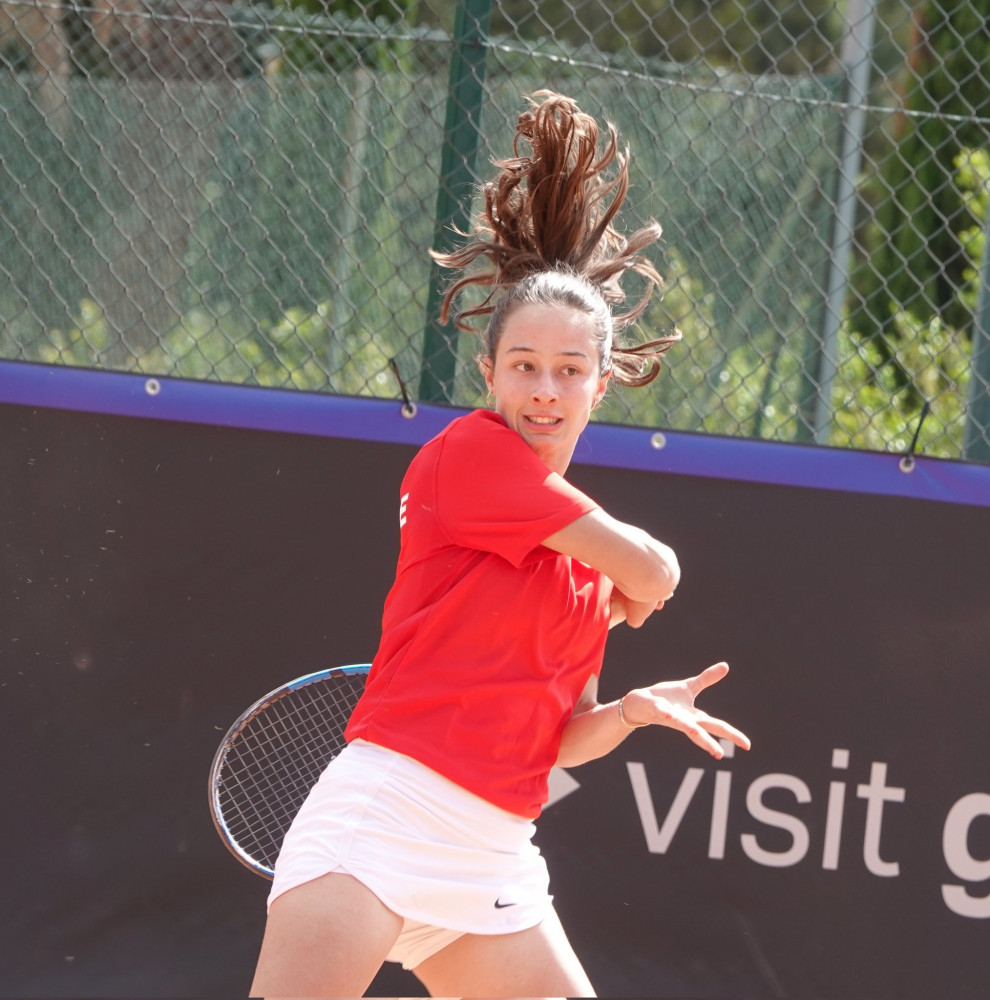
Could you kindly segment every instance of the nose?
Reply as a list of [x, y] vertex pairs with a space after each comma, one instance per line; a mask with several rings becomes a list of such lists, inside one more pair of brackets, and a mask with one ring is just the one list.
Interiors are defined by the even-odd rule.
[[549, 371], [541, 373], [537, 378], [532, 393], [534, 401], [547, 402], [556, 400], [559, 394], [555, 378], [552, 372]]

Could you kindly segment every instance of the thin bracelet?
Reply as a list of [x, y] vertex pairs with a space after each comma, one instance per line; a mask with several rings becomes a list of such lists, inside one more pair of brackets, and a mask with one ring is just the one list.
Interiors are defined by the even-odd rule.
[[631, 724], [626, 720], [623, 707], [624, 696], [618, 700], [618, 710], [619, 718], [625, 727], [631, 731], [644, 726], [648, 724]]

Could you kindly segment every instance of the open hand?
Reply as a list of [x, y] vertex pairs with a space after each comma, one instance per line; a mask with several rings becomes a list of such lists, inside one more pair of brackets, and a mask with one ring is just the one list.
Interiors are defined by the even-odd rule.
[[750, 749], [750, 740], [741, 732], [723, 720], [714, 718], [695, 706], [695, 699], [699, 693], [724, 678], [730, 669], [726, 663], [722, 662], [709, 667], [697, 675], [680, 681], [664, 682], [631, 691], [624, 697], [622, 707], [625, 718], [630, 725], [641, 726], [653, 724], [661, 725], [681, 731], [697, 745], [717, 759], [722, 759], [723, 751], [714, 737], [726, 739], [742, 749]]

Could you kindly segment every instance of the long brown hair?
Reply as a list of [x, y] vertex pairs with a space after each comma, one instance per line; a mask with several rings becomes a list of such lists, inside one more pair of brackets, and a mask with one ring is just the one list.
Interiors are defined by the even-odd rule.
[[[488, 290], [479, 304], [456, 312], [453, 320], [460, 329], [476, 332], [472, 320], [491, 315], [485, 337], [485, 356], [493, 358], [504, 321], [514, 304], [530, 300], [536, 285], [542, 297], [594, 313], [599, 319], [599, 341], [603, 370], [611, 369], [617, 381], [627, 385], [645, 385], [659, 374], [661, 354], [680, 338], [680, 332], [632, 347], [613, 344], [613, 329], [630, 326], [645, 310], [654, 291], [663, 288], [663, 280], [651, 261], [640, 253], [662, 235], [655, 220], [626, 237], [612, 225], [628, 190], [628, 151], [620, 152], [616, 129], [608, 123], [606, 140], [600, 149], [598, 123], [570, 98], [545, 89], [528, 97], [529, 108], [518, 116], [511, 158], [493, 161], [498, 173], [482, 187], [484, 205], [468, 243], [449, 253], [430, 252], [439, 265], [465, 272], [449, 286], [442, 304], [441, 320], [447, 323], [455, 298], [472, 285]], [[645, 293], [629, 308], [614, 317], [610, 309], [626, 299], [620, 280], [631, 271], [646, 281]], [[603, 308], [576, 306], [573, 285], [583, 285]], [[555, 297], [554, 288], [568, 289]]]

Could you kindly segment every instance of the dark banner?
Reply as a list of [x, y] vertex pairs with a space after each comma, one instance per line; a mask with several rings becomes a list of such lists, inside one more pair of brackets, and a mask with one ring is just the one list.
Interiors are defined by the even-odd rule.
[[[611, 756], [561, 775], [537, 832], [563, 922], [601, 995], [732, 998], [969, 998], [990, 996], [990, 786], [984, 743], [990, 699], [990, 506], [795, 485], [642, 470], [575, 464], [571, 478], [616, 516], [643, 526], [675, 547], [685, 572], [677, 596], [641, 630], [617, 629], [610, 640], [601, 687], [605, 698], [726, 659], [733, 671], [702, 703], [751, 735], [754, 749], [714, 762], [676, 734], [659, 729], [635, 733]], [[9, 996], [226, 996], [246, 993], [260, 941], [268, 883], [239, 865], [219, 842], [206, 809], [207, 772], [219, 738], [243, 707], [278, 683], [322, 667], [371, 659], [397, 550], [398, 484], [416, 445], [356, 439], [338, 425], [329, 437], [19, 404], [0, 405], [0, 710], [5, 859], [0, 984]], [[416, 988], [409, 975], [390, 967], [374, 983], [378, 994], [407, 995]]]

